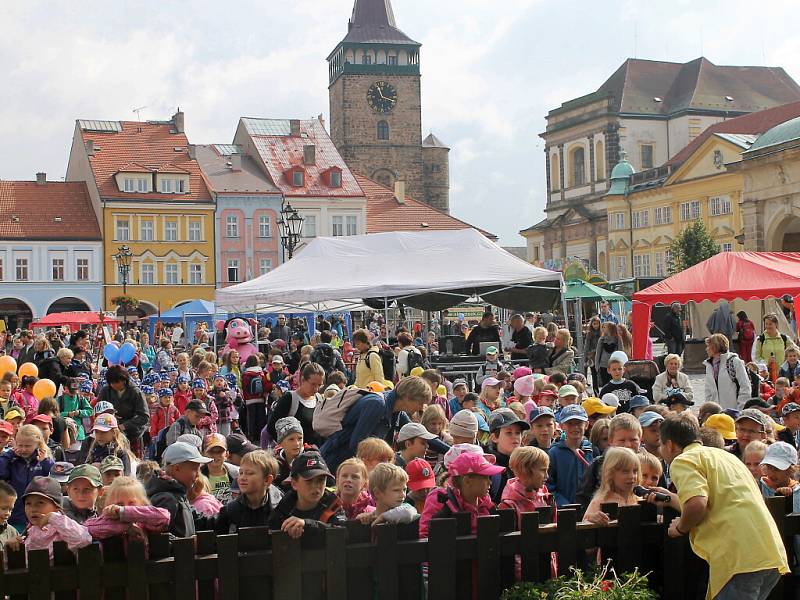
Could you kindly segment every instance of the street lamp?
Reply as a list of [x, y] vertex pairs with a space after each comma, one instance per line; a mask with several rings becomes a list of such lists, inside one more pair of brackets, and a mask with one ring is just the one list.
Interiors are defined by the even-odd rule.
[[[116, 261], [123, 287], [123, 295], [127, 296], [127, 287], [131, 264], [132, 253], [127, 245], [118, 248], [118, 253], [112, 257]], [[127, 311], [128, 307], [126, 306], [123, 310], [123, 329], [127, 331]]]
[[281, 218], [278, 224], [282, 244], [289, 259], [293, 256], [294, 250], [298, 244], [301, 236], [304, 219], [300, 215], [288, 202], [282, 208], [280, 212]]

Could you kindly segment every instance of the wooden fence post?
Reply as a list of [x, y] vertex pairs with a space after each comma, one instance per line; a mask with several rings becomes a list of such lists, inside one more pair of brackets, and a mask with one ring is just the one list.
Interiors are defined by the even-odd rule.
[[[793, 543], [793, 536], [787, 534], [787, 513], [793, 512], [792, 496], [774, 496], [765, 499], [767, 507], [780, 533], [788, 558], [794, 554]], [[793, 578], [781, 577], [769, 596], [770, 600], [777, 600], [795, 597], [789, 594], [791, 585], [787, 585], [786, 580]]]
[[288, 534], [280, 531], [272, 532], [273, 568], [274, 577], [273, 578], [274, 598], [281, 599], [285, 598], [300, 599], [302, 593], [301, 548], [300, 540], [291, 538]]
[[[72, 553], [64, 542], [56, 542], [53, 546], [54, 554], [53, 561], [54, 567], [67, 567], [70, 572], [74, 577], [77, 583], [77, 576], [75, 555]], [[77, 597], [77, 585], [75, 590], [61, 591], [53, 593], [54, 600], [75, 600]]]
[[100, 600], [103, 596], [101, 576], [101, 559], [100, 546], [97, 542], [78, 550], [78, 584], [80, 591], [80, 596], [81, 600]]
[[439, 600], [456, 600], [456, 587], [453, 583], [453, 577], [456, 571], [456, 539], [457, 525], [455, 519], [431, 519], [429, 528], [428, 549], [428, 562], [429, 566], [428, 579], [429, 598]]
[[637, 561], [643, 556], [643, 549], [641, 525], [641, 509], [639, 505], [633, 506], [623, 506], [618, 508], [617, 543], [617, 563], [615, 567], [617, 574], [633, 572], [637, 565]]
[[218, 535], [217, 542], [218, 592], [220, 600], [238, 600], [239, 596], [239, 572], [238, 535], [234, 534]]
[[398, 584], [399, 586], [397, 559], [397, 526], [387, 524], [376, 527], [376, 539], [377, 543], [375, 572], [377, 580], [378, 596], [381, 600], [398, 600]]
[[680, 515], [672, 509], [665, 507], [663, 517], [663, 544], [664, 548], [662, 568], [663, 584], [662, 598], [689, 598], [689, 590], [688, 579], [692, 574], [687, 572], [688, 537], [673, 538], [669, 537], [667, 532], [673, 519]]
[[478, 517], [477, 522], [477, 550], [478, 598], [497, 598], [500, 594], [500, 549], [499, 545], [500, 525], [500, 517], [495, 515]]
[[[143, 540], [132, 539], [128, 541], [127, 552], [128, 580], [128, 598], [147, 598], [147, 593], [146, 548]], [[83, 600], [83, 594], [81, 590], [81, 600]]]
[[29, 578], [28, 596], [29, 600], [50, 600], [51, 596], [51, 573], [49, 553], [48, 550], [33, 550], [28, 552], [27, 560], [29, 573], [34, 575]]
[[575, 509], [564, 509], [557, 512], [556, 526], [557, 532], [558, 570], [558, 575], [569, 575], [570, 571], [570, 567], [575, 566], [578, 550], [576, 525], [577, 513]]
[[336, 527], [328, 529], [325, 533], [326, 571], [326, 584], [327, 600], [347, 600], [347, 586], [348, 578], [346, 557], [347, 529]]
[[196, 600], [196, 576], [194, 560], [195, 554], [194, 543], [196, 542], [191, 538], [180, 538], [172, 541], [173, 553], [174, 560], [173, 564], [174, 592], [176, 600]]
[[[539, 522], [540, 514], [537, 512], [530, 512], [521, 514], [520, 541], [521, 571], [522, 581], [541, 582], [549, 576], [549, 569], [543, 574], [541, 570], [540, 552], [539, 551], [541, 542], [539, 534]], [[549, 553], [546, 553], [548, 557], [547, 563], [549, 564]]]

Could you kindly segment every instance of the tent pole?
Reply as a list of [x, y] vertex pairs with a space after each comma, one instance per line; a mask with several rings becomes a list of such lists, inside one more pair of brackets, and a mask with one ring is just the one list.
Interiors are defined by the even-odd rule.
[[259, 329], [257, 317], [257, 306], [254, 306], [254, 310], [253, 311], [255, 323], [254, 328], [254, 335], [255, 345], [258, 353], [259, 346], [258, 331]]
[[579, 371], [585, 375], [585, 370], [586, 362], [584, 354], [584, 347], [582, 329], [582, 302], [580, 298], [576, 298], [575, 303], [576, 340], [576, 343], [579, 357], [578, 364]]
[[389, 325], [388, 302], [388, 298], [384, 296], [384, 312], [385, 318], [386, 340], [387, 346], [389, 341]]
[[568, 307], [566, 296], [566, 289], [562, 288], [561, 292], [562, 308], [564, 320], [564, 327], [569, 330]]

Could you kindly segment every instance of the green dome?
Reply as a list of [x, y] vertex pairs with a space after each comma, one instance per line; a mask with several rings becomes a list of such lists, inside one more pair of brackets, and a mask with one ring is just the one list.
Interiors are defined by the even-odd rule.
[[626, 160], [626, 154], [622, 151], [620, 161], [613, 167], [610, 178], [611, 186], [605, 196], [616, 195], [625, 195], [627, 191], [629, 181], [635, 170], [631, 164]]
[[635, 173], [635, 170], [631, 164], [627, 160], [623, 158], [616, 164], [612, 170], [611, 175], [611, 179], [627, 179]]
[[800, 140], [800, 116], [796, 118], [786, 121], [775, 126], [765, 132], [757, 138], [755, 142], [746, 152], [750, 153], [765, 148], [782, 144], [791, 141]]

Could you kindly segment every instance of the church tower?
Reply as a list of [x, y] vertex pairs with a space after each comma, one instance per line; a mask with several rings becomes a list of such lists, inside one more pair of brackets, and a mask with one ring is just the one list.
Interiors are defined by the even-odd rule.
[[[421, 130], [420, 45], [397, 28], [390, 0], [355, 0], [347, 34], [328, 57], [331, 138], [350, 168], [390, 188], [398, 181], [405, 181], [408, 196], [427, 202], [430, 196], [437, 196], [435, 207], [448, 211], [449, 199], [443, 192], [449, 189], [449, 180], [444, 188], [441, 182], [448, 172], [447, 165], [442, 163], [442, 156], [446, 156], [446, 147], [442, 144], [432, 151], [424, 149]], [[434, 186], [427, 185], [427, 168], [434, 176]], [[430, 158], [431, 166], [424, 160]]]

